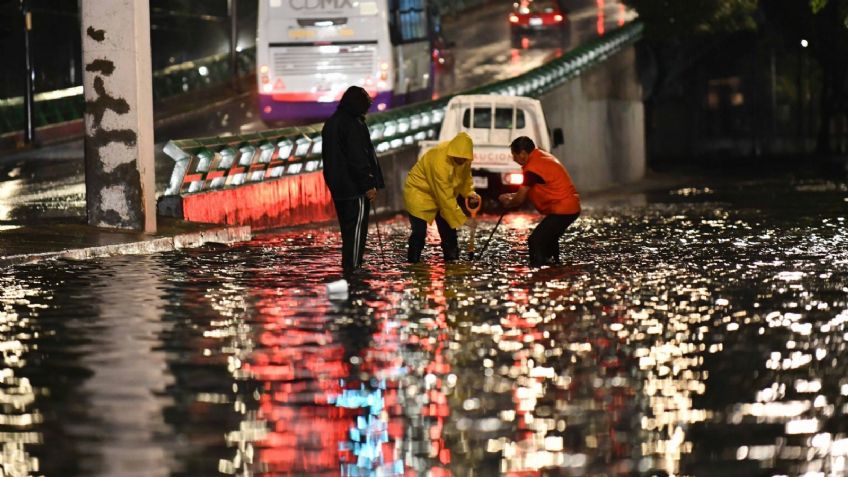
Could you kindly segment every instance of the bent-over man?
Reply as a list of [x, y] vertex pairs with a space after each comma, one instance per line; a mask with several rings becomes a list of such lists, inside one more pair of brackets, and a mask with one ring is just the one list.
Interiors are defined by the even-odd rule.
[[559, 241], [566, 230], [579, 216], [581, 209], [579, 196], [565, 167], [552, 155], [536, 147], [532, 139], [526, 136], [515, 138], [510, 147], [513, 160], [521, 166], [524, 176], [523, 184], [517, 192], [499, 195], [499, 200], [506, 209], [521, 206], [528, 198], [538, 211], [546, 217], [537, 225], [528, 239], [529, 259], [531, 266], [538, 266], [559, 262]]

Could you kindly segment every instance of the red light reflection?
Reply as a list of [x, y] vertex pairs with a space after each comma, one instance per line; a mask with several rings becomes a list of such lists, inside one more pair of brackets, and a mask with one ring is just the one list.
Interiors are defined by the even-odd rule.
[[605, 31], [605, 0], [596, 0], [597, 5], [598, 9], [597, 28], [597, 32], [600, 36], [604, 35]]

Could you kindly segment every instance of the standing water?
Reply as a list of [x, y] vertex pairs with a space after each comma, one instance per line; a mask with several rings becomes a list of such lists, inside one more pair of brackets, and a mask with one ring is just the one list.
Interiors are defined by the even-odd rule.
[[[563, 265], [538, 269], [525, 267], [526, 237], [538, 216], [526, 213], [508, 214], [481, 262], [444, 265], [433, 247], [422, 265], [403, 264], [407, 225], [401, 218], [381, 223], [388, 265], [381, 268], [375, 239], [368, 272], [350, 282], [347, 298], [329, 301], [324, 284], [339, 278], [338, 233], [333, 229], [292, 230], [259, 237], [249, 244], [81, 262], [64, 261], [10, 268], [2, 275], [0, 425], [2, 476], [309, 476], [678, 475], [683, 476], [844, 475], [848, 461], [848, 377], [846, 371], [848, 328], [848, 188], [843, 180], [780, 178], [683, 188], [587, 207], [561, 244]], [[491, 215], [482, 220], [478, 237], [487, 237], [495, 221]]]

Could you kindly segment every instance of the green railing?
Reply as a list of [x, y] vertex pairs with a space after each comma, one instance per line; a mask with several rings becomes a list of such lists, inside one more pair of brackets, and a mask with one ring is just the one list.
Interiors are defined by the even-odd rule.
[[[163, 150], [176, 162], [166, 195], [184, 195], [279, 178], [283, 176], [321, 170], [321, 124], [302, 127], [293, 127], [246, 134], [169, 141]], [[585, 43], [560, 57], [517, 77], [479, 87], [459, 94], [492, 94], [537, 97], [574, 77], [642, 38], [642, 23], [632, 22], [601, 37]], [[371, 137], [379, 154], [414, 144], [418, 141], [436, 136], [444, 114], [444, 108], [451, 97], [444, 97], [439, 100], [411, 105], [368, 116]]]
[[[229, 54], [221, 54], [179, 64], [154, 72], [152, 80], [154, 100], [159, 100], [228, 83], [232, 78], [229, 68]], [[78, 86], [64, 90], [40, 93], [35, 96], [33, 118], [35, 128], [82, 118], [85, 105], [82, 87]], [[24, 129], [24, 99], [20, 97], [5, 99], [0, 99], [0, 134]], [[239, 71], [251, 74], [255, 68], [255, 48], [242, 50], [238, 55]]]

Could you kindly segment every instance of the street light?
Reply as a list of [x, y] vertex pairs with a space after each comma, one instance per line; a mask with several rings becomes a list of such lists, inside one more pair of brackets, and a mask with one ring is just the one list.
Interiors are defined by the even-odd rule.
[[26, 144], [33, 144], [35, 139], [34, 122], [34, 81], [35, 73], [33, 65], [30, 36], [32, 28], [32, 17], [28, 0], [20, 0], [20, 7], [24, 23], [24, 47], [26, 79], [25, 84], [26, 88], [25, 93], [25, 133], [24, 137]]
[[237, 0], [229, 0], [228, 5], [230, 24], [230, 37], [229, 56], [231, 79], [233, 87], [236, 91], [240, 91], [240, 85], [238, 76], [237, 41], [238, 41]]
[[807, 40], [802, 38], [801, 43], [802, 48], [807, 48], [809, 44]]

